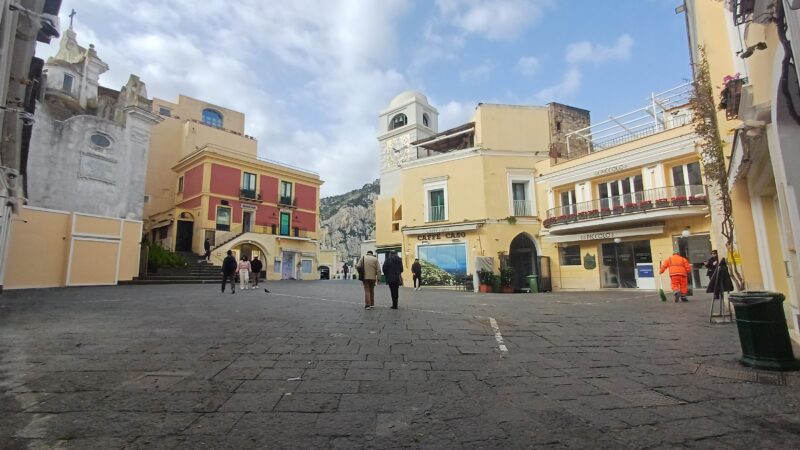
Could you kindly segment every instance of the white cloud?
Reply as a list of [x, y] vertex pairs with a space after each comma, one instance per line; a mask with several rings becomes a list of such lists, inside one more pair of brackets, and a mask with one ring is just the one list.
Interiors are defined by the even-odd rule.
[[537, 57], [529, 56], [519, 58], [516, 65], [516, 70], [523, 75], [527, 76], [531, 76], [535, 75], [538, 71], [540, 66], [540, 62]]
[[[440, 106], [436, 106], [439, 113], [439, 131], [443, 131], [463, 124], [470, 121], [475, 111], [477, 103], [468, 101], [464, 102], [454, 101], [450, 101]], [[437, 103], [432, 100], [433, 105]]]
[[480, 82], [487, 81], [490, 75], [494, 69], [494, 65], [489, 61], [484, 61], [484, 62], [468, 68], [459, 71], [459, 76], [462, 82]]
[[633, 38], [627, 34], [623, 34], [611, 45], [586, 41], [577, 42], [569, 45], [566, 51], [566, 59], [568, 63], [573, 64], [589, 63], [599, 64], [614, 61], [623, 61], [629, 59], [634, 42]]
[[572, 67], [567, 70], [562, 79], [558, 84], [545, 88], [536, 93], [535, 98], [540, 103], [548, 103], [554, 101], [562, 101], [576, 94], [580, 88], [582, 80], [582, 72], [576, 67]]
[[442, 16], [448, 19], [457, 27], [469, 33], [479, 34], [491, 39], [507, 40], [516, 38], [528, 27], [535, 23], [541, 18], [543, 11], [551, 2], [550, 0], [435, 0]]

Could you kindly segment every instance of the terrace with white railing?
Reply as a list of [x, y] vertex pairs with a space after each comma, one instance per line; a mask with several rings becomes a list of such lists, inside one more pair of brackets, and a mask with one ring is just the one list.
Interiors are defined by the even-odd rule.
[[563, 142], [552, 144], [551, 155], [555, 163], [580, 157], [624, 144], [639, 139], [692, 123], [692, 112], [688, 104], [694, 89], [692, 83], [686, 83], [660, 93], [652, 93], [645, 107], [617, 116], [609, 116], [608, 120], [566, 134]]

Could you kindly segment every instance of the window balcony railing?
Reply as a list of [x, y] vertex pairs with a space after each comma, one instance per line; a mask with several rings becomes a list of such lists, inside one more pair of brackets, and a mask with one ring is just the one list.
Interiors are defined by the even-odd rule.
[[532, 209], [530, 200], [513, 200], [514, 216], [532, 216]]
[[607, 198], [600, 199], [552, 208], [547, 211], [544, 227], [620, 215], [641, 213], [652, 210], [693, 205], [704, 205], [708, 204], [707, 194], [704, 185], [685, 185], [681, 186], [670, 186], [635, 192]]
[[429, 206], [429, 222], [444, 221], [445, 219], [445, 205], [438, 205], [434, 206]]
[[241, 190], [240, 188], [240, 196], [239, 194], [240, 199], [261, 201], [261, 195], [256, 192], [255, 190], [247, 189], [242, 188]]
[[288, 196], [280, 196], [278, 200], [278, 204], [280, 205], [287, 206], [296, 206], [296, 199], [292, 199], [292, 197]]

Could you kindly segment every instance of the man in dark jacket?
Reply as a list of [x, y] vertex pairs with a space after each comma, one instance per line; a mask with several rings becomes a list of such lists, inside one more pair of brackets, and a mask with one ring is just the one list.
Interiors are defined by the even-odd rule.
[[211, 249], [211, 245], [210, 241], [207, 237], [204, 242], [204, 257], [206, 261], [210, 261]]
[[251, 269], [253, 280], [253, 289], [258, 287], [260, 275], [263, 268], [262, 262], [261, 262], [256, 255], [251, 262]]
[[222, 292], [224, 293], [226, 283], [229, 279], [231, 287], [231, 293], [235, 295], [235, 274], [237, 270], [238, 264], [231, 250], [227, 250], [227, 256], [223, 259], [221, 274], [222, 272]]
[[415, 290], [419, 290], [421, 287], [421, 266], [417, 257], [413, 264], [411, 269], [413, 276], [413, 286]]
[[398, 257], [394, 251], [390, 251], [382, 267], [383, 273], [385, 277], [391, 293], [392, 305], [391, 309], [398, 309], [399, 287], [402, 283], [402, 278], [401, 278], [403, 270], [402, 260]]

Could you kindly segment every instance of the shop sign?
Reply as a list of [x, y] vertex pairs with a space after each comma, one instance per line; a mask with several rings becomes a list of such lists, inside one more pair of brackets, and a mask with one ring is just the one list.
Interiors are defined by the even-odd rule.
[[257, 210], [257, 207], [258, 206], [245, 203], [241, 203], [241, 205], [240, 205], [243, 210]]
[[455, 232], [435, 233], [421, 234], [417, 236], [418, 241], [426, 241], [439, 240], [443, 238], [447, 239], [451, 239], [466, 238], [466, 232], [462, 231], [453, 231]]
[[596, 268], [596, 256], [587, 253], [584, 257], [583, 265], [586, 270], [592, 270]]
[[627, 164], [620, 164], [618, 165], [617, 165], [601, 169], [598, 170], [594, 172], [594, 176], [598, 176], [605, 175], [617, 172], [619, 172], [626, 169], [627, 168]]
[[600, 232], [588, 233], [580, 235], [580, 240], [595, 240], [612, 239], [615, 237], [615, 233], [612, 231], [608, 231], [604, 232]]

